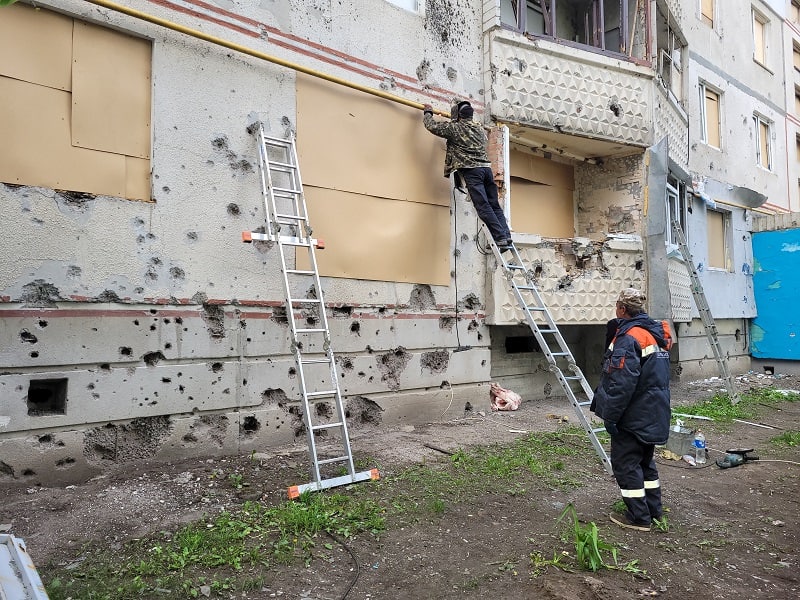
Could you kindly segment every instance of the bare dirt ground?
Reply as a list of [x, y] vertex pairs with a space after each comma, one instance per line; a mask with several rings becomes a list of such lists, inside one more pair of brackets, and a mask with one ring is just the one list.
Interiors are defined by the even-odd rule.
[[[800, 598], [799, 552], [800, 448], [779, 448], [767, 441], [785, 431], [800, 431], [800, 403], [787, 403], [764, 407], [758, 421], [775, 429], [740, 423], [725, 427], [702, 422], [710, 452], [710, 462], [702, 468], [660, 457], [658, 461], [670, 530], [645, 533], [619, 529], [607, 517], [620, 492], [597, 460], [575, 459], [565, 465], [582, 483], [572, 490], [551, 489], [526, 482], [525, 493], [509, 494], [504, 490], [448, 504], [445, 511], [426, 519], [396, 522], [379, 537], [362, 533], [309, 564], [269, 569], [262, 589], [229, 597], [313, 600], [340, 599], [534, 598], [548, 600], [623, 600], [647, 597], [681, 600], [691, 596], [744, 600]], [[24, 541], [45, 582], [50, 568], [80, 562], [83, 545], [91, 540], [112, 553], [130, 539], [178, 527], [184, 523], [239, 506], [248, 498], [278, 505], [309, 462], [304, 442], [259, 455], [158, 464], [131, 464], [80, 485], [63, 488], [5, 486], [0, 492], [0, 521]], [[369, 428], [350, 432], [354, 454], [375, 463], [386, 479], [419, 462], [449, 460], [447, 452], [476, 445], [509, 442], [529, 432], [554, 431], [564, 426], [556, 416], [567, 416], [572, 424], [576, 416], [566, 400], [524, 403], [516, 412], [490, 413], [488, 399], [460, 420], [398, 429]], [[551, 566], [536, 568], [531, 555], [550, 559], [564, 551], [574, 553], [574, 546], [562, 539], [563, 527], [555, 523], [567, 504], [572, 503], [583, 523], [597, 522], [601, 538], [617, 547], [621, 564], [636, 560], [639, 574], [619, 570], [567, 571]], [[680, 412], [680, 404], [706, 398], [723, 387], [719, 381], [677, 383], [673, 387], [673, 410]], [[800, 390], [798, 377], [753, 375], [736, 378], [741, 391], [767, 386]], [[723, 471], [713, 461], [730, 447], [753, 447], [761, 460]], [[251, 485], [238, 491], [225, 480], [228, 473], [238, 473]]]

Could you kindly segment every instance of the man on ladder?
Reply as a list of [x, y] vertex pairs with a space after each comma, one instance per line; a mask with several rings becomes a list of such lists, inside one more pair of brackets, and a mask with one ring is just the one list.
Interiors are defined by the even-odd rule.
[[644, 311], [645, 295], [634, 287], [621, 291], [616, 304], [617, 331], [605, 353], [601, 381], [594, 394], [590, 409], [602, 419], [611, 438], [611, 466], [627, 509], [623, 516], [610, 515], [611, 520], [622, 527], [649, 532], [652, 521], [663, 517], [659, 476], [654, 458], [655, 446], [665, 444], [668, 438], [671, 414], [670, 403], [670, 361], [668, 352], [672, 343], [670, 328], [666, 322], [653, 320]]
[[473, 120], [473, 108], [469, 102], [463, 101], [456, 104], [451, 112], [453, 120], [449, 122], [434, 120], [432, 107], [428, 104], [424, 104], [423, 123], [427, 130], [439, 137], [446, 139], [446, 150], [444, 176], [449, 178], [453, 172], [464, 181], [471, 199], [479, 216], [488, 229], [500, 251], [508, 250], [511, 246], [511, 234], [502, 209], [499, 204], [497, 188], [486, 149], [487, 137], [482, 125]]

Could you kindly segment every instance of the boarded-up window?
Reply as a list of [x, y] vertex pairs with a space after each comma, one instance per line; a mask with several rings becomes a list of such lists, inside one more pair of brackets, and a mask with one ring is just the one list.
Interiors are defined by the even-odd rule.
[[[316, 237], [325, 241], [325, 250], [316, 254], [320, 274], [333, 277], [448, 285], [450, 281], [451, 197], [449, 182], [443, 175], [445, 141], [429, 133], [423, 126], [418, 110], [306, 76], [297, 75], [297, 135], [298, 155], [310, 220]], [[307, 259], [305, 253], [298, 253], [298, 264]], [[459, 210], [458, 219], [470, 219]]]
[[799, 119], [800, 117], [800, 90], [796, 86], [795, 89], [795, 94], [794, 113]]
[[727, 255], [728, 251], [727, 235], [727, 215], [721, 212], [710, 210], [707, 213], [708, 253], [708, 265], [710, 268], [727, 269], [728, 265]]
[[76, 20], [56, 13], [19, 4], [3, 8], [0, 20], [0, 96], [3, 100], [3, 109], [0, 113], [0, 181], [143, 200], [150, 200], [151, 42]]
[[701, 19], [703, 23], [711, 27], [715, 26], [714, 25], [714, 0], [701, 0]]
[[796, 159], [799, 163], [800, 161], [800, 137], [796, 137]]
[[754, 122], [756, 130], [756, 140], [757, 164], [766, 169], [771, 170], [772, 166], [771, 159], [771, 123], [756, 113], [754, 116]]
[[717, 148], [721, 148], [720, 127], [720, 95], [704, 85], [701, 85], [702, 101], [702, 114], [704, 141], [708, 144]]
[[766, 34], [765, 36], [766, 23], [763, 17], [754, 12], [753, 13], [753, 32], [754, 54], [754, 59], [759, 63], [766, 66]]
[[518, 151], [512, 150], [510, 154], [511, 194], [511, 225], [514, 232], [539, 234], [545, 237], [570, 238], [575, 236], [573, 192], [574, 188], [574, 171], [573, 167]]
[[790, 7], [790, 21], [796, 24], [800, 24], [800, 3], [793, 0]]
[[800, 70], [800, 49], [797, 45], [793, 45], [793, 65], [796, 70]]

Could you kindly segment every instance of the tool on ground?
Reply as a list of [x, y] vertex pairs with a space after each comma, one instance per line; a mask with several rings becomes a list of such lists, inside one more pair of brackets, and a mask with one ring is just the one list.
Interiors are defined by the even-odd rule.
[[750, 455], [750, 453], [755, 450], [751, 448], [734, 448], [726, 451], [726, 455], [721, 459], [717, 459], [716, 463], [720, 468], [724, 469], [742, 465], [746, 462], [759, 460], [759, 457]]
[[493, 240], [485, 225], [481, 223], [498, 264], [504, 271], [512, 292], [525, 316], [525, 320], [538, 343], [550, 366], [550, 370], [555, 376], [577, 414], [579, 422], [587, 434], [606, 471], [612, 475], [610, 458], [598, 438], [597, 433], [606, 430], [602, 427], [594, 428], [584, 410], [588, 408], [593, 397], [593, 391], [578, 365], [566, 342], [535, 284], [535, 276], [533, 271], [525, 267], [522, 256], [513, 242], [508, 248], [501, 251]]
[[[280, 259], [285, 296], [285, 309], [291, 335], [291, 348], [295, 358], [302, 403], [303, 417], [312, 465], [313, 482], [290, 487], [288, 492], [291, 499], [306, 491], [316, 491], [380, 477], [377, 468], [356, 473], [350, 445], [345, 414], [317, 264], [315, 248], [324, 248], [322, 241], [313, 238], [302, 186], [294, 136], [287, 139], [265, 136], [262, 122], [250, 128], [251, 133], [257, 133], [259, 145], [259, 163], [266, 224], [265, 232], [243, 232], [243, 242], [275, 241]], [[332, 456], [318, 447], [318, 440], [328, 435], [340, 444]], [[287, 249], [296, 248], [294, 267], [287, 266]], [[306, 268], [299, 268], [297, 263], [303, 251], [307, 252]], [[340, 472], [343, 464], [347, 475], [327, 476], [328, 471]], [[331, 412], [329, 402], [335, 407]]]
[[676, 219], [672, 219], [671, 225], [691, 281], [691, 290], [702, 321], [722, 378], [725, 382], [729, 397], [732, 404], [737, 404], [740, 398], [728, 365], [727, 357], [723, 354], [718, 335], [718, 331], [707, 301], [704, 291], [684, 234], [680, 224]]

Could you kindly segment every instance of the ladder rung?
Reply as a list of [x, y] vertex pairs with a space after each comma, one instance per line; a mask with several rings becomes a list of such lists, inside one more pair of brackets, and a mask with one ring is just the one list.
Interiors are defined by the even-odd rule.
[[295, 221], [307, 221], [306, 217], [300, 215], [284, 214], [276, 214], [276, 219], [287, 219]]
[[335, 389], [330, 391], [307, 392], [306, 395], [307, 398], [314, 398], [331, 397], [336, 395], [337, 391]]
[[558, 333], [558, 330], [556, 329], [541, 329], [540, 327], [539, 331], [540, 333], [547, 334]]
[[285, 271], [287, 274], [302, 275], [312, 275], [316, 274], [316, 272], [312, 270], [304, 270], [288, 269]]
[[302, 190], [290, 188], [285, 188], [273, 186], [272, 189], [273, 191], [282, 193], [289, 194], [297, 195], [302, 194]]
[[351, 460], [350, 457], [345, 455], [344, 456], [319, 460], [318, 461], [319, 466], [320, 465], [326, 464], [337, 463]]
[[289, 298], [288, 301], [292, 304], [318, 304], [322, 301], [318, 299], [303, 299]]
[[542, 312], [546, 310], [544, 307], [540, 307], [531, 305], [526, 305], [525, 308], [529, 311], [533, 311]]
[[592, 431], [592, 433], [596, 435], [597, 433], [606, 431], [605, 428], [606, 427], [601, 427], [597, 428], [593, 428], [591, 431]]
[[341, 427], [342, 423], [340, 422], [336, 422], [334, 423], [328, 423], [320, 425], [312, 426], [311, 430], [316, 431], [337, 428], [337, 427]]
[[578, 405], [578, 406], [582, 407], [591, 405], [591, 401], [582, 401], [577, 403]]
[[282, 169], [291, 170], [297, 170], [297, 166], [290, 163], [280, 162], [282, 161], [277, 161], [270, 160], [268, 163], [271, 169], [276, 170], [284, 170]]
[[584, 378], [578, 375], [573, 375], [571, 376], [564, 376], [564, 379], [567, 380], [575, 380], [579, 381], [583, 379]]
[[525, 270], [524, 266], [507, 263], [506, 264], [506, 268], [510, 270]]
[[326, 358], [322, 358], [324, 359], [301, 359], [301, 363], [304, 364], [312, 364], [327, 363], [331, 362]]
[[295, 329], [296, 333], [317, 333], [326, 332], [327, 330], [323, 328], [297, 328], [299, 329]]
[[533, 286], [529, 286], [517, 285], [517, 289], [522, 290], [527, 290], [532, 291], [537, 289]]
[[571, 353], [567, 351], [568, 352], [551, 352], [551, 355], [554, 356], [570, 356]]

